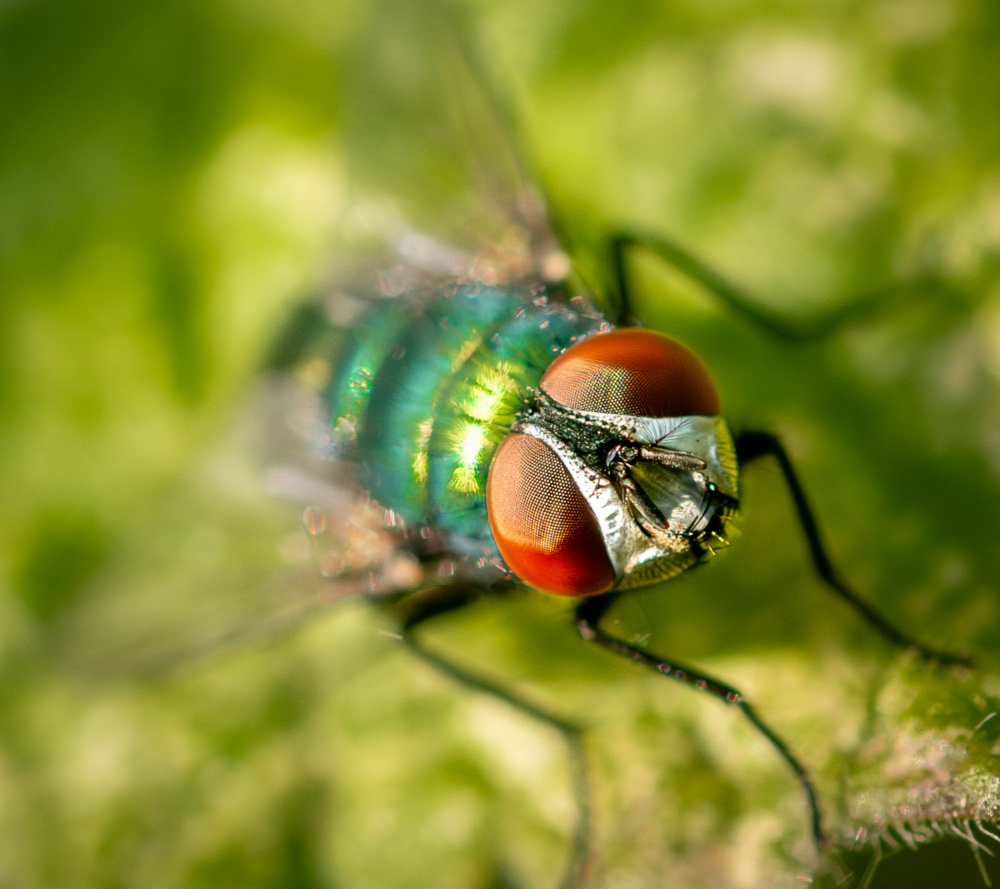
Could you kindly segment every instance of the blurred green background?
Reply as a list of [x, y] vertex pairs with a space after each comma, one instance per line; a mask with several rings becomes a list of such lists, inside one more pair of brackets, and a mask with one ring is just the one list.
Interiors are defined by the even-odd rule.
[[[22, 887], [536, 887], [556, 882], [572, 816], [561, 749], [545, 730], [459, 689], [405, 657], [362, 603], [344, 602], [289, 634], [217, 650], [212, 638], [268, 618], [262, 602], [284, 594], [281, 566], [296, 530], [294, 514], [259, 495], [240, 430], [269, 341], [290, 306], [321, 282], [354, 204], [340, 90], [372, 6], [364, 1], [25, 2], [0, 5], [0, 593], [0, 884]], [[903, 280], [933, 281], [894, 313], [809, 346], [786, 346], [754, 331], [652, 261], [639, 263], [638, 315], [692, 345], [715, 371], [733, 427], [776, 429], [794, 454], [844, 573], [902, 625], [941, 645], [973, 652], [988, 665], [1000, 642], [1000, 114], [1000, 8], [988, 1], [722, 2], [500, 1], [467, 5], [483, 34], [484, 62], [512, 105], [526, 155], [550, 194], [559, 229], [595, 275], [593, 245], [623, 225], [671, 233], [772, 307], [802, 317]], [[530, 597], [443, 620], [436, 641], [589, 725], [598, 791], [595, 885], [774, 886], [809, 855], [803, 803], [766, 746], [721, 706], [581, 651], [557, 601]], [[622, 604], [619, 629], [739, 684], [831, 787], [830, 746], [849, 751], [891, 653], [811, 577], [776, 470], [761, 465], [746, 472], [743, 534], [716, 564]], [[206, 621], [208, 641], [155, 677], [95, 675], [82, 665], [140, 623], [180, 637], [195, 615]], [[845, 731], [839, 738], [811, 718], [819, 707]]]

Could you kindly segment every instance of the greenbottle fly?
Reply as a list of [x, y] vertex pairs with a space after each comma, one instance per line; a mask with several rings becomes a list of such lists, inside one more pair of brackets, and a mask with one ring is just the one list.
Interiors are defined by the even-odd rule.
[[[471, 689], [492, 695], [561, 732], [570, 756], [578, 816], [561, 887], [584, 885], [591, 833], [586, 755], [581, 727], [422, 645], [421, 629], [435, 617], [521, 585], [572, 601], [578, 633], [585, 640], [736, 707], [767, 740], [803, 788], [812, 838], [821, 849], [826, 841], [822, 805], [804, 762], [734, 686], [607, 630], [602, 621], [622, 593], [673, 578], [724, 548], [739, 505], [739, 466], [764, 457], [776, 461], [792, 497], [814, 566], [825, 584], [891, 642], [936, 662], [953, 663], [964, 659], [924, 646], [894, 626], [847, 585], [831, 562], [805, 492], [779, 439], [768, 432], [730, 432], [710, 370], [683, 343], [637, 325], [629, 299], [629, 257], [645, 249], [681, 271], [759, 327], [789, 338], [805, 333], [757, 308], [741, 293], [672, 241], [625, 232], [610, 239], [609, 252], [618, 291], [600, 300], [581, 285], [547, 220], [544, 201], [525, 176], [507, 119], [464, 36], [443, 6], [388, 3], [375, 39], [365, 44], [347, 111], [353, 110], [354, 150], [382, 190], [403, 194], [419, 179], [418, 198], [397, 201], [386, 248], [351, 267], [297, 313], [277, 344], [271, 369], [296, 385], [294, 425], [314, 459], [311, 471], [281, 473], [276, 487], [307, 502], [303, 520], [318, 564], [338, 595], [363, 594], [391, 613], [409, 650]], [[450, 221], [427, 226], [437, 213]]]

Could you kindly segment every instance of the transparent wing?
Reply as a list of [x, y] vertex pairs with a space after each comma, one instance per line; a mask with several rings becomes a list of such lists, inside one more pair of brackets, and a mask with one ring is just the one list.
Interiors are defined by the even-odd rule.
[[[443, 1], [379, 0], [347, 72], [342, 131], [350, 178], [366, 206], [377, 200], [379, 213], [388, 213], [389, 226], [397, 225], [404, 233], [404, 252], [416, 264], [463, 256], [478, 263], [472, 275], [506, 279], [565, 276], [565, 262], [548, 224], [541, 194], [525, 174], [512, 120], [488, 76], [486, 57], [473, 27], [458, 7]], [[413, 244], [413, 230], [431, 236], [439, 245], [437, 254], [426, 236]], [[386, 216], [376, 219], [375, 228], [386, 225]]]
[[305, 389], [277, 374], [261, 382], [227, 434], [190, 466], [188, 474], [155, 500], [136, 504], [129, 537], [116, 542], [114, 560], [60, 626], [54, 648], [57, 657], [83, 673], [101, 677], [170, 671], [233, 645], [266, 641], [294, 630], [341, 599], [364, 596], [385, 597], [423, 584], [423, 573], [410, 552], [386, 525], [385, 514], [360, 492], [348, 467], [326, 459], [310, 439], [316, 420]]
[[231, 432], [167, 497], [137, 509], [137, 533], [85, 606], [66, 623], [62, 656], [86, 668], [112, 672], [165, 670], [237, 642], [257, 640], [292, 630], [335, 601], [360, 596], [388, 599], [426, 584], [435, 568], [435, 542], [424, 528], [416, 542], [385, 508], [372, 503], [357, 482], [350, 454], [337, 449], [323, 402], [324, 387], [341, 354], [356, 346], [355, 324], [388, 324], [449, 281], [473, 279], [516, 282], [562, 278], [566, 263], [549, 228], [540, 194], [528, 184], [507, 114], [491, 86], [471, 26], [456, 7], [436, 0], [379, 0], [348, 63], [342, 125], [346, 155], [362, 228], [373, 236], [345, 251], [331, 244], [332, 274], [317, 296], [296, 309], [266, 357], [267, 375]]

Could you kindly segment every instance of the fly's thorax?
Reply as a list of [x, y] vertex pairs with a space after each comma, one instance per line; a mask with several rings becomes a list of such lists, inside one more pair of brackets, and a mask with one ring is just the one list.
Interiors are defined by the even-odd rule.
[[724, 420], [717, 414], [718, 398], [708, 372], [695, 356], [674, 340], [648, 331], [627, 330], [595, 336], [568, 350], [543, 377], [494, 458], [487, 495], [491, 527], [498, 546], [512, 571], [529, 584], [550, 593], [579, 596], [645, 585], [676, 575], [725, 544], [725, 530], [737, 506], [737, 462], [732, 438]]

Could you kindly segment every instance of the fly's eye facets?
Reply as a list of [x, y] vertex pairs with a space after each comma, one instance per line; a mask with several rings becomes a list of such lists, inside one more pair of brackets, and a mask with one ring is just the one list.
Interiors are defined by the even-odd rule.
[[532, 437], [512, 432], [501, 444], [490, 467], [487, 486], [487, 508], [491, 530], [501, 554], [509, 567], [525, 583], [551, 594], [574, 596], [592, 595], [605, 591], [614, 583], [615, 577], [598, 524], [584, 497], [555, 453], [546, 445]]
[[620, 329], [587, 338], [573, 345], [552, 362], [541, 379], [540, 387], [554, 400], [571, 409], [649, 417], [671, 417], [693, 415], [713, 416], [719, 413], [718, 393], [708, 369], [694, 353], [676, 341], [660, 333], [643, 329]]

